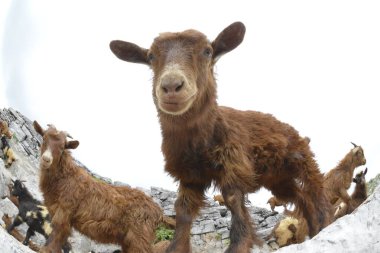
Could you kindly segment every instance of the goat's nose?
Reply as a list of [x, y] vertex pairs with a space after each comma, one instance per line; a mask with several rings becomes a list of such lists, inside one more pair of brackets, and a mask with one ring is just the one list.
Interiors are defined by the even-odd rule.
[[174, 94], [180, 92], [183, 87], [185, 82], [183, 77], [175, 75], [168, 75], [164, 77], [161, 82], [161, 87], [165, 94], [170, 94], [170, 93]]
[[42, 156], [43, 161], [46, 162], [50, 162], [50, 157], [43, 155], [45, 156]]

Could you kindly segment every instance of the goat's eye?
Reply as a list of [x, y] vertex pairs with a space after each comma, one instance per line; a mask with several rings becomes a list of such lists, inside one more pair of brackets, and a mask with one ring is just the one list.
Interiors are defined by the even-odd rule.
[[212, 54], [213, 53], [211, 48], [206, 48], [203, 53], [206, 57], [211, 58]]
[[149, 53], [148, 56], [148, 61], [150, 62], [154, 60], [155, 58], [154, 54], [153, 53]]

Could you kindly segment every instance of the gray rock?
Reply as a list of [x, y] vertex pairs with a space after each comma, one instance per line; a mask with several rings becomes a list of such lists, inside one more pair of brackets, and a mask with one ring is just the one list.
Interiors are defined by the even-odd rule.
[[0, 232], [1, 252], [6, 253], [36, 253], [30, 249], [26, 246], [25, 246], [7, 233], [4, 228], [0, 228]]

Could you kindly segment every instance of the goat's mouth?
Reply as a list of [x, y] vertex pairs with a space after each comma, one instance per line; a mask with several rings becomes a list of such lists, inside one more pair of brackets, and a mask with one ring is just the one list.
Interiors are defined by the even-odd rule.
[[167, 99], [161, 98], [163, 99], [158, 99], [158, 105], [160, 110], [165, 113], [173, 115], [180, 115], [184, 113], [190, 108], [193, 103], [195, 99], [195, 94], [192, 94], [192, 95], [185, 98], [179, 98], [181, 99], [175, 98]]
[[42, 156], [40, 160], [40, 167], [44, 169], [48, 169], [52, 164], [52, 160], [50, 159], [45, 158], [47, 157]]

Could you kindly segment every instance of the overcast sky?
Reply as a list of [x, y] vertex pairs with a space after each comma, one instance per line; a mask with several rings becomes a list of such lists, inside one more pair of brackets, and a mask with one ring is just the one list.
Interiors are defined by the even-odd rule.
[[[140, 187], [157, 186], [172, 190], [176, 190], [176, 185], [163, 169], [160, 128], [151, 94], [151, 83], [152, 73], [147, 66], [122, 62], [112, 54], [108, 47], [110, 40], [119, 39], [133, 42], [147, 48], [159, 33], [169, 31], [174, 32], [193, 28], [205, 33], [211, 41], [227, 26], [235, 21], [242, 21], [246, 26], [246, 37], [240, 46], [219, 60], [216, 67], [218, 86], [218, 104], [245, 110], [249, 109], [270, 113], [279, 119], [292, 125], [303, 135], [311, 137], [311, 147], [323, 173], [335, 166], [352, 147], [351, 141], [363, 146], [367, 159], [368, 179], [380, 172], [379, 108], [380, 62], [380, 1], [374, 1], [196, 1], [186, 2], [174, 1], [76, 1], [0, 0], [0, 106], [14, 108], [33, 120], [37, 120], [43, 125], [53, 122], [59, 129], [69, 131], [72, 136], [80, 141], [80, 146], [73, 153], [81, 162], [100, 175]], [[265, 204], [267, 195], [249, 197], [256, 204]]]

